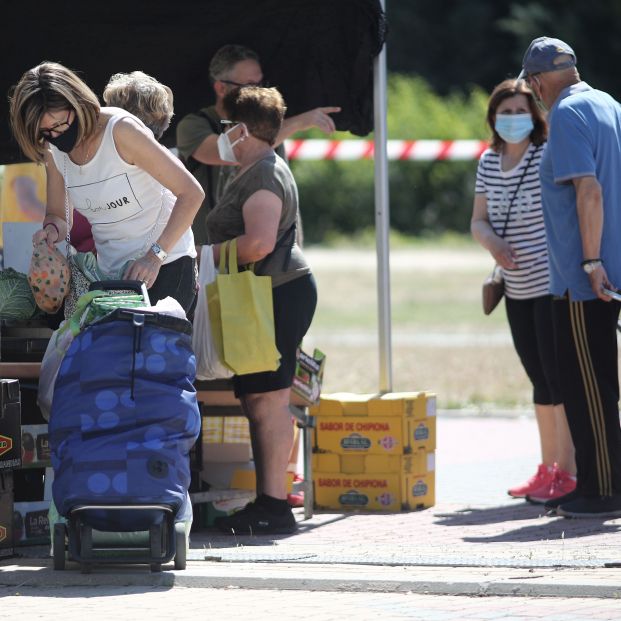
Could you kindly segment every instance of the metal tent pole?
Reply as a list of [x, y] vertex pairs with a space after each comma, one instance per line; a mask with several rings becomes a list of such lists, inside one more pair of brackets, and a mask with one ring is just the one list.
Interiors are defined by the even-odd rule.
[[[384, 44], [380, 53], [374, 60], [374, 160], [376, 237], [377, 257], [378, 324], [379, 332], [379, 390], [383, 393], [392, 391], [392, 359], [389, 248], [390, 211], [389, 204], [386, 110], [387, 106], [386, 51], [386, 44]], [[380, 0], [383, 9], [385, 12], [385, 0]]]

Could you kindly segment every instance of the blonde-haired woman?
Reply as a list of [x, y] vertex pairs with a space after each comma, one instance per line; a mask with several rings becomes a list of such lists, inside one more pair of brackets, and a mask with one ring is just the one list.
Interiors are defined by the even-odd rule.
[[151, 76], [141, 71], [134, 71], [130, 73], [117, 73], [112, 76], [104, 90], [103, 95], [104, 102], [109, 106], [123, 108], [142, 120], [147, 127], [153, 131], [155, 137], [158, 141], [169, 126], [174, 113], [173, 104], [173, 94], [171, 89]]
[[175, 157], [155, 140], [152, 132], [137, 118], [125, 110], [111, 107], [101, 107], [95, 94], [74, 72], [58, 63], [44, 62], [26, 72], [13, 89], [10, 99], [10, 119], [13, 133], [25, 155], [34, 161], [45, 163], [47, 179], [47, 207], [42, 229], [33, 236], [34, 243], [44, 240], [51, 246], [66, 237], [67, 223], [71, 226], [73, 209], [84, 215], [91, 225], [100, 269], [107, 274], [118, 274], [127, 263], [121, 277], [146, 282], [153, 303], [167, 296], [176, 298], [187, 312], [192, 309], [196, 298], [195, 253], [191, 225], [204, 196], [200, 186]]

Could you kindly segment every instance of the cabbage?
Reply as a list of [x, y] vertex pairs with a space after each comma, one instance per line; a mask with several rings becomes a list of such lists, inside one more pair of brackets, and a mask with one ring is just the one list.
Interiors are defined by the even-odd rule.
[[27, 320], [39, 313], [31, 290], [26, 275], [17, 271], [12, 268], [8, 268], [0, 272], [0, 319], [11, 320]]

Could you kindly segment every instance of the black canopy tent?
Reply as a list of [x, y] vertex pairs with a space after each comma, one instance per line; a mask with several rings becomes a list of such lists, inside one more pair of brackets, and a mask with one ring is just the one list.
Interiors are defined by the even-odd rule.
[[[27, 2], [6, 4], [0, 9], [5, 26], [2, 37], [3, 61], [0, 73], [0, 92], [7, 93], [25, 70], [45, 60], [57, 61], [77, 71], [99, 96], [112, 73], [141, 69], [171, 87], [175, 96], [176, 116], [163, 141], [169, 146], [173, 145], [175, 120], [211, 102], [213, 95], [208, 76], [209, 59], [222, 44], [235, 42], [246, 45], [259, 53], [266, 78], [284, 94], [289, 114], [296, 114], [320, 105], [339, 105], [343, 111], [334, 118], [339, 129], [363, 136], [373, 130], [373, 83], [372, 61], [383, 44], [384, 24], [379, 0], [155, 0], [140, 2], [111, 0], [105, 3], [66, 0], [55, 9]], [[0, 103], [0, 164], [24, 160], [9, 132], [7, 98], [3, 96]]]
[[[388, 207], [385, 105], [386, 101], [384, 0], [151, 0], [144, 2], [109, 0], [104, 3], [67, 0], [55, 6], [13, 2], [3, 5], [2, 68], [0, 72], [0, 92], [7, 93], [25, 71], [45, 60], [57, 61], [78, 72], [99, 96], [112, 73], [141, 69], [171, 87], [175, 97], [175, 119], [161, 142], [174, 147], [176, 120], [212, 101], [213, 95], [208, 76], [209, 59], [218, 48], [227, 43], [240, 43], [258, 51], [266, 79], [283, 93], [291, 116], [318, 106], [340, 106], [342, 111], [334, 116], [337, 128], [363, 137], [375, 128], [377, 249], [380, 328], [380, 390], [391, 390], [390, 317], [388, 262]], [[10, 134], [8, 119], [8, 98], [0, 98], [0, 164], [16, 163], [25, 160]]]

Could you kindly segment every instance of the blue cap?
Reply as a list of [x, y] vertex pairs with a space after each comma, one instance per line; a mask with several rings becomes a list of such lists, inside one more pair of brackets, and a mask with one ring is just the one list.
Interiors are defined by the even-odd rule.
[[[530, 44], [523, 57], [522, 70], [517, 79], [523, 79], [532, 74], [556, 71], [572, 67], [576, 65], [576, 55], [570, 46], [558, 39], [544, 36], [534, 39]], [[559, 61], [559, 57], [567, 54], [572, 58]]]

